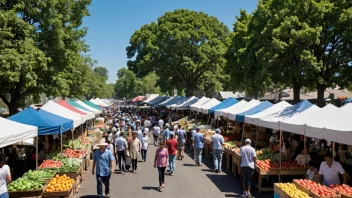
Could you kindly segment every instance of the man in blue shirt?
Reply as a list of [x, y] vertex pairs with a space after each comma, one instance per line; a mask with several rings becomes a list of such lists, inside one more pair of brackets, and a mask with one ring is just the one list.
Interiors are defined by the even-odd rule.
[[186, 131], [182, 128], [181, 129], [181, 125], [179, 125], [179, 129], [177, 130], [177, 134], [178, 138], [177, 139], [178, 149], [178, 153], [177, 158], [178, 160], [182, 160], [184, 156], [184, 154], [183, 156], [186, 141], [187, 137], [187, 135]]
[[193, 136], [195, 147], [195, 152], [196, 166], [202, 166], [202, 152], [204, 144], [204, 138], [203, 134], [200, 133], [200, 129], [198, 127], [196, 130], [196, 134], [194, 134], [194, 138]]
[[165, 125], [164, 133], [164, 137], [163, 138], [165, 142], [169, 139], [170, 133], [169, 129], [169, 125], [167, 122]]
[[216, 129], [214, 134], [211, 139], [212, 148], [213, 156], [214, 168], [216, 173], [217, 173], [221, 172], [222, 162], [223, 149], [224, 139], [222, 135], [220, 135], [220, 129]]
[[101, 139], [99, 143], [99, 144], [96, 145], [100, 147], [100, 148], [94, 152], [94, 157], [93, 161], [92, 174], [94, 175], [96, 169], [97, 189], [97, 193], [100, 198], [104, 197], [103, 195], [102, 184], [106, 185], [105, 186], [105, 193], [107, 198], [111, 197], [110, 196], [110, 187], [109, 189], [110, 183], [110, 177], [114, 170], [114, 164], [115, 160], [111, 151], [107, 149], [108, 143], [105, 142], [105, 139]]

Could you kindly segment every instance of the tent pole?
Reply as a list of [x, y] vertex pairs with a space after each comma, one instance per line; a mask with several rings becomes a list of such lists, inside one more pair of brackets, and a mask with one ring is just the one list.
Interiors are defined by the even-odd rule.
[[257, 125], [256, 127], [256, 131], [255, 144], [255, 150], [257, 147], [257, 142], [258, 130], [259, 132]]
[[36, 138], [36, 171], [38, 168], [38, 135]]
[[229, 121], [229, 119], [227, 119], [226, 124], [226, 133], [228, 131]]
[[244, 134], [244, 124], [243, 122], [243, 126], [242, 135], [241, 144], [243, 144]]
[[281, 150], [282, 152], [282, 132], [280, 129], [280, 135], [279, 139], [280, 145], [280, 151], [279, 149], [280, 155], [278, 156], [280, 156], [279, 160], [280, 162], [279, 166], [280, 164], [280, 168], [279, 171], [280, 169], [279, 174], [279, 182], [281, 182], [281, 176], [282, 162], [282, 158], [281, 160], [282, 156], [281, 157], [282, 153]]
[[60, 137], [61, 141], [60, 139], [61, 149], [61, 154], [63, 150], [63, 142], [62, 138], [62, 134], [61, 132]]

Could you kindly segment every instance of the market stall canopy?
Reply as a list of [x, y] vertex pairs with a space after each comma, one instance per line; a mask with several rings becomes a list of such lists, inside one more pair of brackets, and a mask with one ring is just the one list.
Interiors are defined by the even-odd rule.
[[96, 109], [101, 111], [102, 113], [103, 110], [104, 109], [99, 106], [89, 101], [86, 100], [82, 102], [84, 102], [84, 103]]
[[74, 129], [80, 125], [85, 121], [82, 115], [70, 110], [58, 104], [51, 100], [44, 105], [43, 105], [39, 111], [41, 111], [43, 110], [56, 115], [64, 118], [73, 120]]
[[245, 118], [245, 123], [256, 125], [260, 124], [259, 123], [259, 119], [267, 116], [291, 106], [288, 102], [284, 101], [278, 102], [280, 103], [275, 104], [269, 108], [258, 113], [251, 115], [246, 115]]
[[272, 129], [279, 130], [279, 122], [299, 114], [303, 112], [312, 106], [312, 104], [307, 100], [302, 100], [302, 101], [293, 106], [287, 107], [284, 109], [262, 118], [260, 118], [259, 122], [259, 126]]
[[159, 94], [149, 94], [151, 95], [147, 96], [145, 101], [143, 102], [148, 103], [159, 96]]
[[57, 103], [63, 107], [68, 109], [76, 113], [81, 115], [83, 119], [83, 123], [88, 119], [90, 119], [90, 116], [84, 112], [75, 108], [67, 103], [65, 100], [61, 100], [57, 102]]
[[201, 109], [201, 113], [206, 114], [208, 114], [210, 108], [211, 108], [221, 103], [221, 102], [216, 99], [212, 98], [212, 99], [203, 105], [199, 107]]
[[89, 102], [93, 103], [95, 105], [99, 106], [100, 108], [104, 108], [104, 106], [103, 106], [96, 101], [94, 100], [96, 99], [90, 99]]
[[109, 107], [110, 105], [102, 101], [101, 99], [97, 98], [94, 100], [96, 101], [102, 105], [106, 107]]
[[193, 96], [189, 98], [181, 104], [173, 106], [172, 109], [180, 110], [184, 110], [189, 109], [189, 105], [196, 103], [199, 99], [196, 97]]
[[212, 114], [214, 114], [216, 110], [219, 110], [224, 109], [233, 105], [237, 103], [238, 102], [240, 102], [237, 99], [233, 98], [229, 97], [231, 98], [228, 98], [219, 104], [209, 109], [209, 113]]
[[162, 102], [163, 101], [167, 100], [167, 99], [171, 97], [165, 96], [159, 96], [147, 102], [144, 101], [143, 103], [146, 103], [150, 105], [154, 105]]
[[109, 106], [106, 104], [104, 104], [97, 99], [91, 99], [90, 101], [95, 104], [99, 106], [105, 108]]
[[138, 96], [134, 98], [133, 97], [132, 102], [140, 102], [146, 99], [146, 97], [144, 96]]
[[236, 115], [236, 121], [240, 122], [244, 122], [245, 118], [245, 116], [256, 114], [265, 110], [273, 106], [273, 104], [268, 101], [265, 101], [256, 106], [242, 113]]
[[173, 104], [167, 106], [168, 109], [174, 109], [172, 108], [180, 105], [181, 105], [190, 99], [196, 98], [194, 96], [190, 96], [192, 97], [183, 98], [179, 100]]
[[[44, 114], [40, 113], [32, 108], [27, 108], [22, 111], [8, 118], [10, 120], [24, 124], [35, 126], [38, 128], [38, 135], [46, 135], [59, 134], [67, 131], [73, 128], [73, 121], [47, 112]], [[47, 115], [50, 114], [52, 115]]]
[[231, 112], [239, 108], [248, 103], [247, 101], [243, 100], [242, 100], [237, 103], [231, 106], [224, 109], [218, 110], [215, 111], [215, 118], [220, 117], [220, 116], [225, 117], [227, 118], [229, 114], [229, 112]]
[[113, 102], [108, 99], [102, 99], [102, 101], [111, 106], [112, 104], [113, 106]]
[[83, 107], [77, 103], [73, 100], [72, 99], [68, 99], [66, 102], [73, 107], [78, 110], [84, 113], [86, 113], [88, 121], [90, 119], [96, 118], [95, 117], [95, 113]]
[[153, 105], [155, 106], [161, 106], [170, 101], [174, 99], [176, 97], [171, 97], [167, 99], [162, 101], [163, 102], [160, 102]]
[[95, 114], [99, 114], [102, 113], [102, 110], [99, 110], [93, 107], [92, 107], [85, 103], [79, 100], [76, 100], [75, 102], [83, 107], [84, 107], [89, 110], [93, 112], [95, 112]]
[[16, 122], [0, 117], [0, 126], [1, 130], [0, 137], [0, 148], [2, 148], [16, 143], [22, 141], [24, 141], [31, 138], [37, 137], [38, 133], [38, 128], [34, 126], [24, 124]]
[[177, 102], [185, 99], [185, 97], [181, 96], [177, 96], [173, 98], [165, 103], [161, 104], [158, 105], [160, 106], [167, 106], [177, 103]]
[[236, 115], [240, 113], [242, 113], [260, 104], [261, 102], [258, 100], [253, 99], [246, 104], [238, 108], [233, 111], [229, 112], [228, 119], [234, 121], [236, 120]]
[[315, 116], [323, 111], [324, 110], [320, 108], [315, 105], [314, 105], [309, 108], [301, 113], [300, 113], [289, 118], [280, 122], [279, 121], [279, 126], [280, 130], [281, 130], [293, 133], [298, 134], [304, 135], [306, 121], [313, 117], [315, 119], [316, 119]]
[[198, 110], [196, 109], [198, 108], [209, 101], [211, 100], [209, 99], [211, 98], [203, 97], [200, 99], [195, 103], [191, 105], [190, 104], [190, 109], [194, 111]]
[[352, 98], [348, 98], [345, 100], [343, 100], [343, 103], [352, 103]]

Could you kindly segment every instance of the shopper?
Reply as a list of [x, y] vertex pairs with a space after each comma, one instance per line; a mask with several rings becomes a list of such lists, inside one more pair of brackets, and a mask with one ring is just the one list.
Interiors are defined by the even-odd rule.
[[164, 135], [163, 140], [166, 141], [170, 138], [169, 124], [167, 122], [165, 125], [164, 131]]
[[178, 146], [177, 147], [178, 143], [176, 139], [175, 140], [175, 136], [174, 132], [171, 132], [169, 136], [170, 138], [170, 139], [166, 141], [167, 145], [167, 147], [169, 155], [169, 163], [170, 175], [174, 175], [175, 167], [175, 160], [177, 152]]
[[6, 157], [2, 154], [0, 154], [0, 198], [9, 198], [9, 194], [7, 188], [7, 183], [9, 183], [13, 180], [12, 179], [9, 166], [7, 165], [6, 164]]
[[158, 145], [158, 141], [160, 133], [160, 129], [161, 130], [159, 126], [158, 125], [154, 125], [153, 130], [153, 136], [154, 142], [154, 146], [157, 146]]
[[245, 145], [240, 148], [239, 159], [239, 163], [238, 170], [242, 177], [243, 183], [244, 193], [243, 191], [242, 197], [252, 197], [250, 191], [250, 190], [252, 183], [252, 179], [254, 171], [254, 169], [256, 165], [256, 154], [255, 149], [251, 146], [251, 142], [250, 138], [245, 140]]
[[160, 118], [158, 122], [159, 127], [163, 128], [164, 126], [164, 120]]
[[142, 142], [141, 140], [142, 144], [142, 148], [141, 152], [142, 158], [143, 161], [146, 162], [147, 151], [149, 146], [149, 142], [150, 142], [146, 132], [144, 132], [143, 135]]
[[[124, 137], [124, 132], [120, 132], [120, 136], [119, 137], [115, 139], [115, 146], [116, 152], [118, 157], [119, 169], [121, 171], [121, 175], [122, 173], [123, 175], [126, 170], [125, 169], [124, 163], [126, 160], [125, 152], [126, 154], [128, 147], [127, 141]], [[117, 166], [117, 161], [116, 164]]]
[[107, 149], [108, 143], [105, 142], [105, 139], [101, 139], [98, 145], [96, 146], [99, 146], [99, 150], [96, 150], [94, 154], [92, 172], [93, 176], [95, 174], [95, 170], [96, 168], [97, 189], [98, 198], [99, 197], [104, 197], [103, 194], [102, 184], [106, 185], [105, 186], [105, 193], [106, 197], [110, 198], [110, 179], [112, 172], [113, 174], [114, 168], [115, 160], [111, 152]]
[[343, 183], [346, 184], [349, 177], [348, 173], [346, 172], [345, 171], [342, 166], [339, 162], [333, 160], [333, 156], [331, 153], [327, 153], [325, 156], [325, 161], [323, 161], [320, 165], [318, 176], [316, 179], [319, 181], [323, 180], [323, 185], [328, 186], [332, 184], [341, 184], [340, 177], [339, 179], [339, 175], [340, 173], [343, 177]]
[[131, 157], [132, 163], [132, 170], [135, 175], [137, 168], [138, 154], [142, 153], [141, 152], [141, 143], [139, 139], [137, 137], [137, 132], [132, 132], [132, 138], [129, 143], [129, 153]]
[[137, 127], [137, 138], [141, 141], [142, 141], [143, 135], [142, 131], [140, 127]]
[[158, 168], [159, 178], [159, 191], [162, 192], [162, 188], [166, 187], [165, 186], [165, 182], [164, 178], [165, 176], [165, 172], [167, 164], [168, 155], [169, 155], [168, 151], [165, 147], [165, 142], [160, 142], [159, 145], [160, 146], [156, 151], [154, 162], [154, 167], [157, 168]]
[[221, 172], [222, 162], [223, 149], [224, 139], [222, 135], [220, 135], [220, 129], [216, 129], [215, 131], [216, 133], [212, 136], [211, 140], [213, 156], [214, 168], [215, 172], [217, 173]]
[[193, 138], [194, 138], [195, 150], [195, 156], [196, 166], [202, 166], [202, 152], [204, 145], [204, 138], [203, 134], [200, 133], [200, 129], [198, 128], [196, 128], [196, 133]]
[[177, 158], [178, 160], [182, 160], [184, 156], [184, 150], [187, 137], [186, 131], [182, 128], [181, 129], [179, 124], [179, 130], [177, 130], [177, 134], [178, 138], [177, 137], [178, 147], [178, 154]]

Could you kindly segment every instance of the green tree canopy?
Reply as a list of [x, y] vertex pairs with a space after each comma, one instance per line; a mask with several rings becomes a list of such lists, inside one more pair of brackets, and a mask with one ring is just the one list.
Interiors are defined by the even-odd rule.
[[107, 80], [109, 75], [109, 73], [107, 69], [105, 68], [107, 67], [98, 66], [100, 67], [95, 67], [94, 70], [94, 72], [99, 74], [99, 75], [103, 77]]

